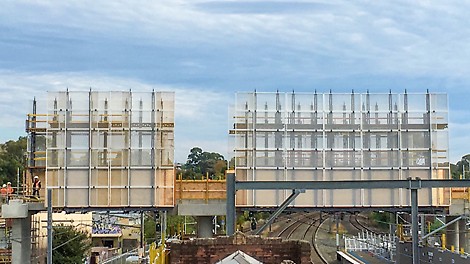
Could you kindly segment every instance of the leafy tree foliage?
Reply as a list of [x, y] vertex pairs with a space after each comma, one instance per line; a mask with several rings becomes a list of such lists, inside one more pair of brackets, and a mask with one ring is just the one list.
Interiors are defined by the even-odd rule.
[[[159, 230], [156, 229], [157, 223], [161, 223], [161, 217], [156, 221], [154, 215], [146, 215], [144, 219], [144, 233], [145, 243], [149, 244], [157, 240], [157, 237], [160, 238]], [[166, 237], [171, 237], [175, 235], [179, 235], [178, 231], [182, 231], [184, 225], [185, 217], [177, 215], [167, 215], [167, 229]], [[187, 233], [190, 234], [196, 231], [195, 226], [191, 225], [187, 225]], [[193, 223], [196, 221], [193, 217], [187, 216], [186, 219], [187, 223]]]
[[27, 137], [19, 137], [18, 141], [11, 140], [4, 143], [0, 145], [0, 180], [4, 183], [10, 181], [14, 186], [16, 183], [17, 168], [20, 168], [20, 173], [22, 173], [25, 167], [25, 157], [27, 142]]
[[182, 167], [181, 173], [183, 174], [183, 179], [202, 179], [202, 177], [208, 175], [212, 179], [217, 179], [223, 177], [224, 173], [227, 168], [227, 163], [222, 154], [214, 152], [204, 152], [200, 147], [195, 147], [191, 149], [186, 162]]
[[466, 179], [470, 178], [470, 154], [468, 154], [464, 156], [463, 155], [462, 159], [455, 164], [450, 164], [451, 174], [453, 179], [460, 179], [461, 175], [462, 177], [462, 178]]
[[78, 230], [76, 227], [70, 226], [61, 225], [53, 227], [53, 263], [56, 264], [68, 263], [75, 264], [79, 264], [83, 263], [88, 254], [92, 244], [91, 239], [85, 231]]
[[156, 241], [156, 222], [153, 216], [147, 215], [144, 218], [144, 237], [146, 244], [149, 244]]
[[[431, 222], [430, 231], [431, 232], [443, 226], [444, 224], [441, 222], [437, 220], [435, 220], [432, 224]], [[445, 231], [445, 229], [443, 229], [438, 232], [439, 233], [444, 233]]]
[[370, 216], [375, 223], [381, 228], [386, 230], [388, 228], [389, 224], [394, 222], [392, 218], [394, 216], [387, 212], [372, 212]]
[[[185, 218], [184, 216], [176, 215], [168, 215], [167, 218], [167, 235], [171, 237], [172, 236], [179, 235], [178, 231], [183, 232]], [[189, 234], [193, 234], [191, 233], [196, 232], [196, 226], [194, 225], [187, 225], [186, 228], [186, 232]], [[192, 223], [196, 222], [196, 219], [190, 216], [187, 216], [186, 219], [187, 223]]]

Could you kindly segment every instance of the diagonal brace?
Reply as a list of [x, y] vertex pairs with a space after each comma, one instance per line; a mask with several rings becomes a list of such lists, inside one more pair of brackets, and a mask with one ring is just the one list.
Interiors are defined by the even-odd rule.
[[464, 216], [460, 216], [455, 219], [447, 223], [435, 230], [422, 237], [421, 240], [422, 241], [428, 237], [435, 234], [436, 233], [445, 228], [462, 219], [463, 217]]
[[255, 233], [255, 235], [258, 235], [278, 217], [287, 207], [290, 203], [294, 201], [297, 196], [301, 193], [303, 193], [306, 191], [303, 189], [295, 189], [291, 191], [293, 192], [292, 193], [279, 207], [268, 219]]

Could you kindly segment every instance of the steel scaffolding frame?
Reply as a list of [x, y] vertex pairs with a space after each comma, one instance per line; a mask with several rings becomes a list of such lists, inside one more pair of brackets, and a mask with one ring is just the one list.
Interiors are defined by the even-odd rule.
[[[379, 94], [373, 93], [327, 94], [313, 93], [270, 93], [250, 92], [237, 94], [234, 109], [233, 127], [230, 131], [234, 139], [235, 172], [239, 181], [277, 181], [390, 180], [402, 180], [412, 176], [424, 179], [449, 179], [447, 118], [448, 114], [447, 95], [438, 93], [410, 94], [406, 92], [401, 94], [391, 93]], [[293, 206], [302, 207], [370, 207], [409, 206], [409, 193], [396, 189], [375, 190], [371, 189], [359, 189], [339, 192], [332, 190], [310, 190], [300, 195], [294, 202]], [[260, 207], [275, 206], [281, 203], [289, 195], [289, 191], [277, 190], [266, 191], [246, 190], [237, 195], [237, 206]], [[449, 200], [444, 188], [422, 190], [420, 194], [422, 203], [429, 206], [448, 206]]]
[[33, 171], [41, 168], [45, 169], [44, 183], [47, 187], [52, 189], [53, 207], [67, 209], [74, 208], [81, 209], [86, 208], [103, 209], [174, 207], [173, 191], [174, 187], [174, 96], [174, 92], [92, 91], [85, 92], [72, 91], [48, 92], [46, 100], [39, 102], [35, 99], [33, 103], [33, 114], [28, 114], [27, 129], [29, 136], [29, 164]]

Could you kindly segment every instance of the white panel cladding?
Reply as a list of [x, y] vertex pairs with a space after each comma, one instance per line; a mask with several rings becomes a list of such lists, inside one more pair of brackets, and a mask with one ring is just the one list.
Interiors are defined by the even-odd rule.
[[53, 189], [53, 207], [68, 208], [107, 207], [174, 207], [173, 193], [173, 181], [160, 181], [161, 175], [173, 175], [174, 145], [174, 92], [91, 91], [87, 92], [61, 91], [62, 92], [48, 92], [45, 113], [45, 133], [35, 135], [37, 141], [43, 139], [46, 151], [46, 186]]
[[[432, 93], [411, 94], [407, 93], [396, 94], [358, 93], [343, 94], [325, 93], [270, 93], [246, 92], [237, 94], [233, 114], [233, 128], [229, 131], [233, 136], [234, 152], [237, 180], [253, 180], [258, 181], [269, 180], [284, 181], [288, 180], [309, 181], [336, 180], [398, 180], [410, 177], [420, 177], [424, 179], [441, 179], [449, 177], [448, 147], [448, 106], [446, 94]], [[327, 190], [309, 191], [299, 195], [293, 206], [319, 207], [368, 206], [409, 206], [409, 198], [407, 193], [400, 190], [383, 189], [381, 190]], [[276, 206], [289, 196], [290, 191], [254, 191], [248, 190], [237, 192], [237, 205], [261, 206]], [[443, 189], [437, 189], [433, 191], [423, 190], [420, 195], [420, 205], [437, 206], [448, 205]]]

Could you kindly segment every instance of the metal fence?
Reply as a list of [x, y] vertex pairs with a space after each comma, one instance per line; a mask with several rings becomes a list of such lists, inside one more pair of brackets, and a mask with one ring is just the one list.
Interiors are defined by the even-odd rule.
[[379, 234], [378, 234], [364, 230], [356, 236], [350, 237], [344, 237], [345, 247], [346, 252], [354, 251], [366, 251], [371, 253], [376, 256], [394, 261], [396, 257], [396, 236]]

